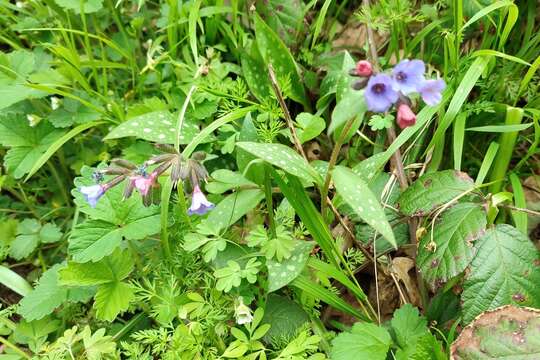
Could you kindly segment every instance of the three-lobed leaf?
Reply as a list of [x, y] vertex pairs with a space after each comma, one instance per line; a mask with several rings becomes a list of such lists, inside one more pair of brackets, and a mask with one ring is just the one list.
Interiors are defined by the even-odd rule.
[[350, 332], [342, 332], [332, 341], [331, 358], [333, 360], [368, 359], [373, 360], [385, 360], [392, 341], [389, 333], [385, 328], [369, 323], [355, 323]]

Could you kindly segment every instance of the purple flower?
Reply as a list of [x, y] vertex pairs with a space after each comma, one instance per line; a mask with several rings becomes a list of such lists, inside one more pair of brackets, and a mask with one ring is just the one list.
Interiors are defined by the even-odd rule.
[[86, 200], [90, 206], [94, 208], [96, 206], [97, 202], [100, 198], [105, 192], [105, 190], [103, 186], [99, 184], [95, 184], [97, 185], [87, 186], [82, 186], [79, 190]]
[[369, 111], [376, 112], [386, 112], [398, 99], [398, 93], [392, 87], [392, 79], [387, 74], [379, 74], [371, 77], [367, 85], [364, 95], [367, 105]]
[[440, 79], [436, 80], [427, 80], [422, 83], [419, 89], [419, 91], [425, 103], [431, 106], [433, 106], [437, 104], [441, 101], [442, 97], [442, 92], [446, 86], [444, 80]]
[[198, 214], [199, 215], [203, 215], [215, 207], [215, 205], [207, 200], [205, 196], [198, 185], [196, 185], [193, 190], [191, 206], [188, 210], [188, 215]]
[[139, 191], [142, 196], [146, 196], [151, 188], [154, 184], [155, 179], [155, 175], [151, 174], [150, 176], [146, 176], [140, 175], [132, 177], [131, 178], [130, 180], [133, 181], [135, 188]]
[[399, 91], [406, 95], [413, 92], [417, 92], [424, 81], [425, 65], [423, 61], [419, 60], [411, 60], [405, 59], [395, 66], [392, 73], [393, 79], [394, 80], [393, 85], [394, 90]]

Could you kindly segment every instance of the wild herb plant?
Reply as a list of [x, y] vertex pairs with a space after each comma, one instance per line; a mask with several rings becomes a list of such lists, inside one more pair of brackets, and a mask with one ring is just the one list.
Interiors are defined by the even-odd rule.
[[433, 1], [390, 0], [353, 2], [284, 0], [254, 1], [175, 1], [45, 0], [0, 2], [0, 141], [3, 166], [0, 176], [0, 295], [0, 357], [8, 359], [268, 359], [291, 360], [539, 358], [538, 340], [540, 257], [537, 248], [540, 220], [540, 98], [539, 94], [540, 38], [537, 0]]

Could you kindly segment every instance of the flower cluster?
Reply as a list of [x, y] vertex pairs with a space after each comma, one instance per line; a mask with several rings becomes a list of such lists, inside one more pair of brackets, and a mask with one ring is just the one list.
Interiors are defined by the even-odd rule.
[[[180, 181], [189, 180], [193, 189], [191, 205], [188, 211], [189, 215], [197, 214], [202, 215], [214, 208], [214, 204], [207, 200], [200, 187], [200, 182], [208, 179], [208, 173], [201, 162], [205, 158], [205, 154], [201, 152], [194, 153], [191, 159], [185, 160], [175, 149], [168, 145], [157, 145], [156, 147], [164, 152], [151, 158], [139, 166], [122, 159], [115, 159], [111, 161], [112, 165], [95, 172], [93, 177], [96, 183], [95, 185], [85, 186], [80, 187], [79, 190], [91, 207], [95, 207], [99, 199], [111, 188], [127, 180], [123, 195], [123, 199], [129, 198], [135, 189], [140, 193], [144, 205], [148, 206], [159, 201], [160, 197], [158, 178], [170, 168], [170, 176], [174, 186]], [[105, 175], [116, 175], [113, 179], [107, 182], [103, 183]], [[150, 172], [149, 168], [154, 168]]]
[[362, 78], [352, 86], [356, 89], [360, 89], [365, 87], [364, 95], [368, 110], [374, 112], [386, 112], [395, 104], [397, 111], [397, 122], [401, 129], [414, 125], [416, 121], [416, 116], [411, 108], [411, 100], [408, 96], [414, 93], [419, 93], [425, 103], [432, 106], [438, 104], [441, 100], [442, 96], [441, 94], [445, 87], [445, 82], [441, 79], [426, 79], [424, 74], [426, 69], [423, 61], [419, 60], [409, 60], [407, 59], [402, 61], [392, 69], [391, 74], [383, 73], [374, 73], [370, 62], [363, 60], [358, 62], [355, 68], [351, 72], [351, 74]]

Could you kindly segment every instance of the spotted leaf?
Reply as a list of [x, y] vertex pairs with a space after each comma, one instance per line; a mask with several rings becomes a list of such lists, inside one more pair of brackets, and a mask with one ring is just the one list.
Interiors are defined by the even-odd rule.
[[314, 243], [312, 242], [298, 241], [289, 258], [279, 262], [272, 260], [267, 260], [268, 274], [268, 283], [269, 281], [268, 291], [271, 292], [275, 291], [285, 286], [295, 279], [302, 271], [305, 266], [311, 250], [313, 249]]

